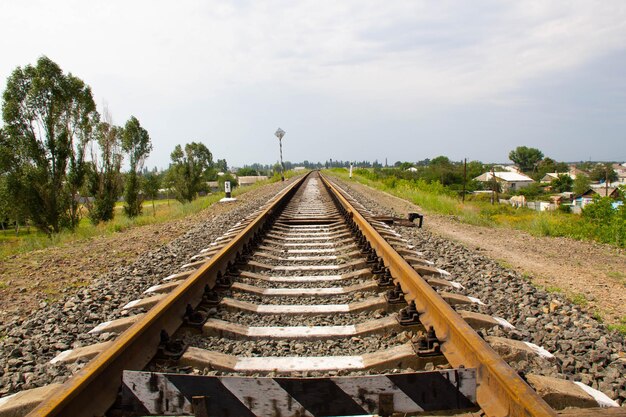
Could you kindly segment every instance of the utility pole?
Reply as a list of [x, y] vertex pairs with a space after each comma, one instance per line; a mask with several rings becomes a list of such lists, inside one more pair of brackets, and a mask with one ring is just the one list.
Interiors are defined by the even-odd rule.
[[492, 166], [492, 188], [491, 203], [492, 205], [495, 204], [496, 199], [497, 187], [497, 182], [495, 174], [495, 168], [496, 167]]

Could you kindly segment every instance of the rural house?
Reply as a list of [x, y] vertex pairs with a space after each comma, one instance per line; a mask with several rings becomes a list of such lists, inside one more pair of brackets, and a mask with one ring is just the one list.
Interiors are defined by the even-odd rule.
[[500, 186], [503, 192], [514, 191], [526, 187], [534, 182], [534, 180], [524, 174], [520, 173], [504, 171], [498, 172], [486, 172], [474, 179], [483, 183], [487, 186], [493, 181], [493, 175]]
[[619, 196], [618, 188], [608, 188], [608, 190], [604, 187], [600, 188], [591, 188], [584, 193], [578, 196], [574, 200], [574, 206], [578, 207], [583, 208], [588, 204], [593, 202], [594, 197], [598, 196], [600, 197], [604, 197], [608, 196], [616, 200]]
[[554, 180], [558, 179], [559, 175], [566, 175], [575, 180], [577, 175], [569, 172], [565, 172], [557, 173], [559, 172], [555, 172], [553, 173], [547, 173], [541, 178], [540, 182], [543, 183], [549, 183], [553, 181]]

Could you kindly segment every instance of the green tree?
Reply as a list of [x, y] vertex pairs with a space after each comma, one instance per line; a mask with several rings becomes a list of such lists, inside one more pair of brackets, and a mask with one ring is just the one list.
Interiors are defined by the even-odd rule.
[[249, 167], [245, 167], [237, 170], [237, 176], [256, 176], [258, 175], [257, 171], [253, 168]]
[[407, 162], [397, 161], [394, 163], [394, 167], [396, 167], [402, 170], [406, 170], [409, 168], [413, 167], [413, 165], [411, 162]]
[[603, 164], [596, 164], [590, 173], [589, 178], [593, 181], [598, 181], [602, 182], [608, 180], [608, 182], [612, 182], [617, 181], [618, 177], [617, 173], [612, 167], [611, 163], [605, 163]]
[[141, 126], [137, 118], [132, 115], [125, 125], [122, 135], [122, 149], [128, 154], [130, 167], [126, 180], [124, 195], [125, 202], [124, 209], [128, 217], [135, 217], [142, 213], [142, 200], [139, 194], [140, 186], [140, 179], [139, 174], [147, 157], [152, 149], [152, 146], [148, 132]]
[[469, 161], [467, 164], [467, 176], [468, 180], [476, 177], [482, 174], [486, 171], [487, 171], [487, 168], [482, 162], [478, 161]]
[[27, 219], [27, 213], [25, 210], [25, 206], [18, 201], [15, 201], [11, 192], [10, 191], [9, 177], [5, 175], [0, 175], [0, 225], [2, 230], [5, 230], [10, 224], [14, 225], [16, 235], [19, 234], [20, 225], [26, 223]]
[[208, 148], [202, 143], [191, 142], [185, 145], [184, 152], [181, 146], [177, 144], [171, 155], [172, 162], [168, 172], [176, 199], [183, 203], [190, 202], [197, 197], [198, 192], [206, 190], [208, 172], [212, 168], [213, 162], [212, 155]]
[[19, 226], [21, 222], [25, 221], [28, 215], [21, 190], [21, 184], [18, 177], [14, 175], [10, 168], [15, 156], [12, 152], [12, 147], [7, 135], [0, 128], [0, 221], [3, 230], [10, 224], [15, 224], [16, 235], [19, 233]]
[[70, 74], [64, 74], [60, 67], [47, 57], [40, 57], [35, 66], [28, 65], [23, 68], [17, 67], [9, 77], [3, 96], [2, 114], [5, 126], [5, 137], [1, 144], [3, 156], [0, 171], [8, 176], [10, 196], [16, 201], [21, 201], [34, 225], [47, 234], [57, 233], [64, 227], [73, 229], [80, 220], [78, 193], [84, 182], [86, 170], [85, 157], [86, 146], [91, 139], [94, 127], [99, 119], [90, 87], [78, 78]]
[[535, 182], [525, 187], [518, 189], [517, 194], [525, 196], [527, 200], [536, 200], [539, 196], [543, 194], [543, 187], [539, 183]]
[[228, 167], [227, 162], [225, 159], [218, 159], [215, 163], [215, 164], [214, 168], [218, 171], [226, 173], [228, 171]]
[[554, 191], [559, 192], [567, 192], [572, 191], [574, 181], [569, 175], [565, 174], [559, 174], [558, 177], [551, 182], [551, 186]]
[[539, 162], [541, 161], [544, 155], [539, 149], [526, 147], [527, 146], [519, 146], [514, 150], [510, 151], [509, 155], [509, 159], [518, 165], [521, 171], [526, 172], [530, 172], [534, 170]]
[[155, 201], [159, 195], [159, 191], [161, 184], [161, 176], [156, 171], [152, 171], [145, 174], [143, 179], [142, 186], [143, 195], [148, 199], [152, 200], [153, 216], [156, 216]]
[[122, 128], [113, 125], [106, 109], [103, 117], [108, 120], [100, 122], [96, 130], [96, 146], [92, 147], [91, 163], [88, 175], [88, 192], [93, 198], [93, 202], [88, 204], [89, 216], [92, 223], [96, 224], [102, 221], [106, 222], [114, 218], [114, 208], [121, 189], [121, 165], [123, 158], [121, 145], [122, 135]]
[[572, 190], [575, 194], [576, 195], [580, 195], [584, 193], [590, 189], [591, 183], [591, 182], [588, 176], [582, 174], [578, 174], [573, 182], [573, 186]]
[[558, 162], [549, 157], [545, 157], [538, 163], [535, 175], [533, 175], [533, 179], [538, 181], [546, 175], [546, 173], [566, 173], [569, 169], [568, 165], [562, 162]]
[[598, 222], [609, 222], [612, 218], [616, 211], [613, 209], [612, 204], [615, 201], [610, 197], [596, 197], [592, 203], [585, 206], [582, 211], [583, 217], [594, 220]]

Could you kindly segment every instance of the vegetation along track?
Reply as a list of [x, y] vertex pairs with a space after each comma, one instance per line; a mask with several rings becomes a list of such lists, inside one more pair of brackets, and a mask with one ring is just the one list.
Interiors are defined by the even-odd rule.
[[[124, 306], [137, 314], [96, 326], [92, 333], [119, 333], [114, 340], [61, 353], [53, 362], [91, 361], [64, 384], [24, 393], [21, 404], [38, 403], [29, 416], [243, 415], [298, 416], [443, 413], [450, 415], [461, 412], [492, 416], [554, 416], [558, 413], [547, 404], [595, 407], [612, 403], [596, 391], [567, 381], [527, 375], [525, 381], [490, 347], [494, 345], [529, 355], [550, 355], [534, 344], [500, 338], [483, 338], [475, 330], [494, 326], [511, 327], [506, 320], [464, 310], [463, 305], [483, 303], [478, 299], [455, 292], [460, 288], [385, 223], [395, 219], [377, 219], [342, 190], [316, 172], [295, 182], [184, 264], [179, 273], [165, 277], [162, 284], [147, 289], [144, 298]], [[567, 415], [626, 415], [618, 408], [573, 408]]]

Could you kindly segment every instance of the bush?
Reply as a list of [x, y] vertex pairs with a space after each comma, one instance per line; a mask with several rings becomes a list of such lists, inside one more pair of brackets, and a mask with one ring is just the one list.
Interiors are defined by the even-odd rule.
[[521, 195], [525, 196], [527, 200], [534, 200], [538, 198], [544, 191], [542, 186], [538, 183], [532, 183], [526, 187], [519, 189], [518, 194]]
[[558, 206], [558, 210], [561, 212], [566, 213], [571, 213], [571, 205], [562, 204]]
[[622, 205], [616, 209], [612, 206], [614, 200], [608, 196], [601, 198], [595, 198], [593, 203], [586, 206], [582, 212], [582, 217], [593, 226], [595, 238], [604, 243], [612, 243], [622, 247], [626, 247], [626, 206]]
[[237, 176], [257, 176], [258, 174], [258, 172], [254, 169], [250, 167], [245, 167], [238, 170], [237, 171]]

